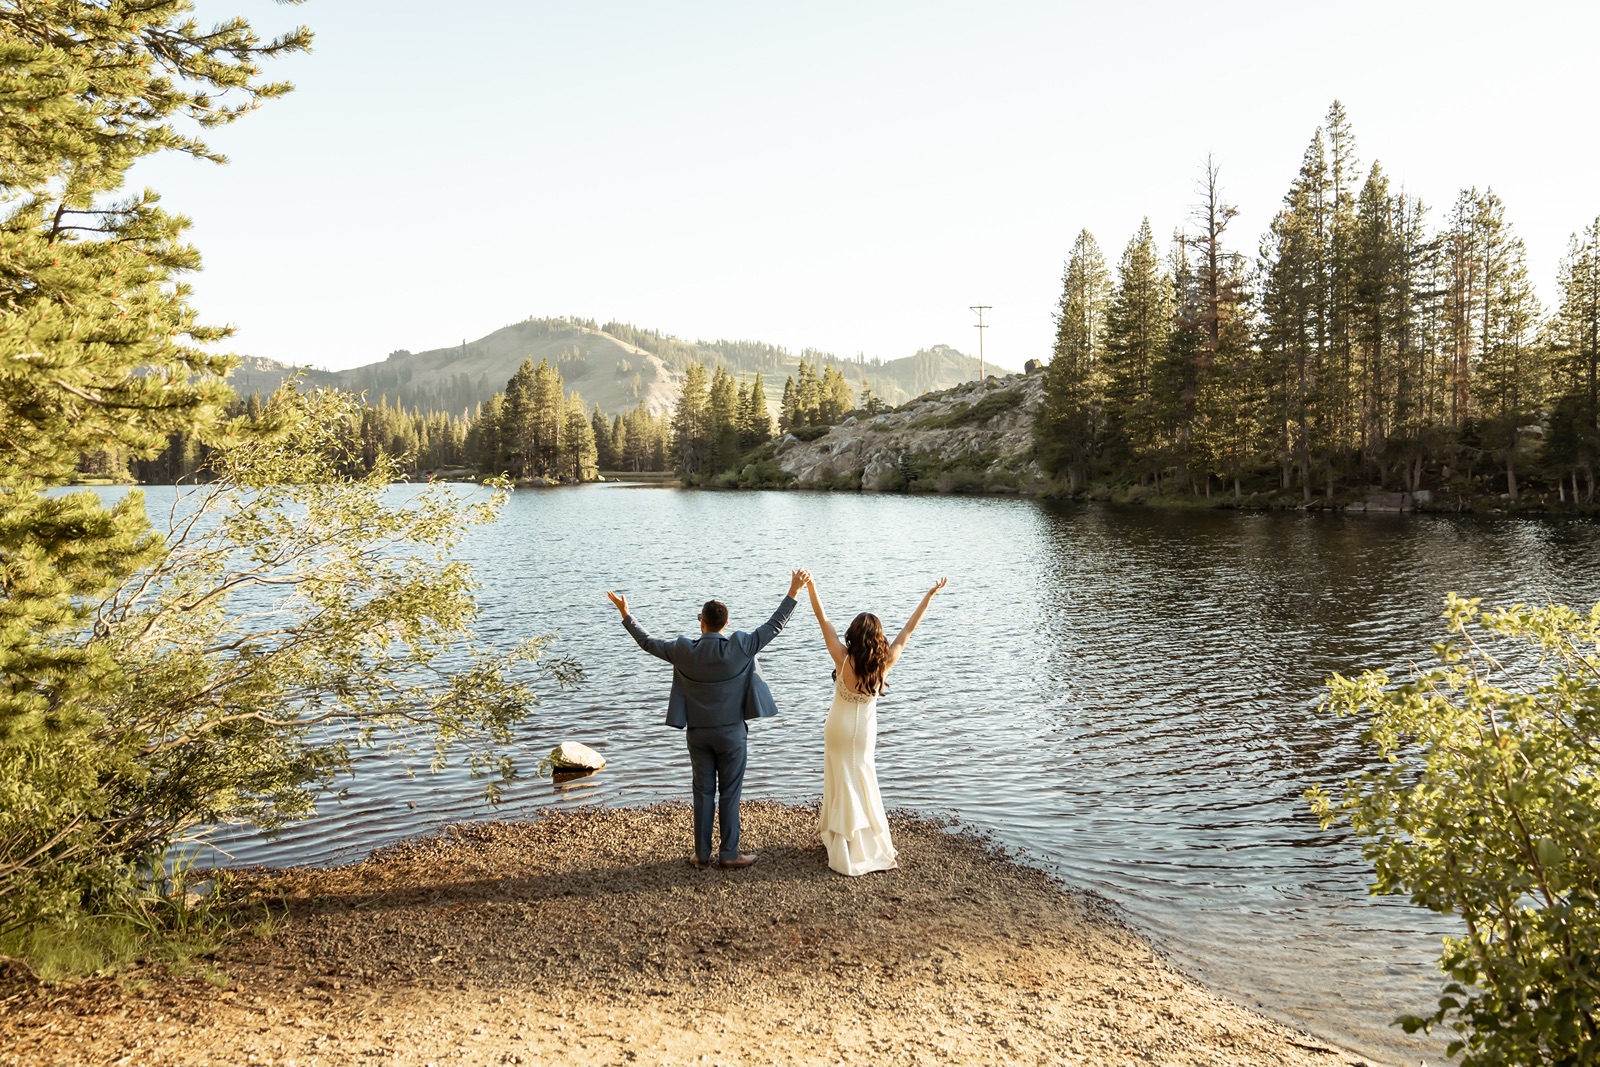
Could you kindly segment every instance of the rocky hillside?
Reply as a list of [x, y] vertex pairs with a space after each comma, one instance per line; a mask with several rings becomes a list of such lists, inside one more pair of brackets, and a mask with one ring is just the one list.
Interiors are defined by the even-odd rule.
[[770, 446], [770, 461], [800, 488], [860, 488], [865, 490], [1030, 491], [1041, 487], [1045, 477], [1032, 458], [1034, 417], [1043, 397], [1044, 375], [1036, 373], [975, 381], [920, 397], [893, 411], [870, 417], [854, 415], [810, 441], [788, 434]]

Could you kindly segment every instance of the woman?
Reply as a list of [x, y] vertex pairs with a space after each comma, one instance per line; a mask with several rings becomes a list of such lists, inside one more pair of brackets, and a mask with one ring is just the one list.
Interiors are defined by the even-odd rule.
[[894, 642], [887, 642], [879, 617], [865, 611], [853, 619], [842, 643], [823, 608], [814, 580], [807, 578], [806, 588], [834, 664], [834, 697], [824, 730], [824, 789], [819, 821], [820, 836], [827, 849], [830, 869], [851, 876], [895, 868], [897, 860], [875, 774], [876, 701], [887, 689], [883, 679], [899, 659], [911, 635], [921, 621], [935, 595], [947, 584], [943, 577], [927, 592]]

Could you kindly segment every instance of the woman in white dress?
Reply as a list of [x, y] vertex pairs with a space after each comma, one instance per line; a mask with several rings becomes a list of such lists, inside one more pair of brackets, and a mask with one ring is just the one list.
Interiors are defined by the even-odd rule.
[[900, 658], [911, 635], [924, 616], [934, 596], [946, 585], [943, 577], [927, 592], [894, 642], [887, 642], [879, 617], [865, 611], [853, 619], [842, 642], [826, 614], [813, 579], [805, 584], [835, 668], [833, 701], [824, 727], [824, 782], [818, 829], [832, 870], [850, 876], [895, 868], [897, 859], [875, 773], [876, 701], [887, 689], [883, 679]]

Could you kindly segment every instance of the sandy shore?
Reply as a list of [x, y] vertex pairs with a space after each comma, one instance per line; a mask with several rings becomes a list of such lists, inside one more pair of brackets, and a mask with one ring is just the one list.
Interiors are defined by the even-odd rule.
[[0, 1011], [0, 1064], [755, 1064], [884, 1063], [1343, 1065], [1363, 1060], [1228, 1002], [1175, 972], [1094, 897], [1070, 893], [1041, 872], [1009, 862], [976, 839], [909, 816], [892, 818], [902, 868], [853, 880], [830, 873], [813, 832], [815, 809], [760, 803], [745, 806], [746, 846], [762, 856], [745, 871], [698, 871], [687, 865], [688, 807], [554, 812], [536, 822], [464, 825], [437, 836], [384, 849], [352, 867], [255, 873], [250, 884], [284, 916], [270, 936], [245, 938], [213, 962], [223, 978], [153, 972], [51, 990], [9, 981]]

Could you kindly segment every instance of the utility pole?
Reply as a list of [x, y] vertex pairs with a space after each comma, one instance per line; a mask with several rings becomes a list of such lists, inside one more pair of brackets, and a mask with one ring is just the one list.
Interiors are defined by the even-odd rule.
[[983, 312], [992, 309], [992, 306], [984, 305], [980, 306], [971, 306], [970, 310], [977, 312], [978, 318], [977, 328], [979, 339], [980, 371], [979, 378], [980, 382], [984, 380], [984, 364], [983, 331], [987, 328], [983, 321]]

